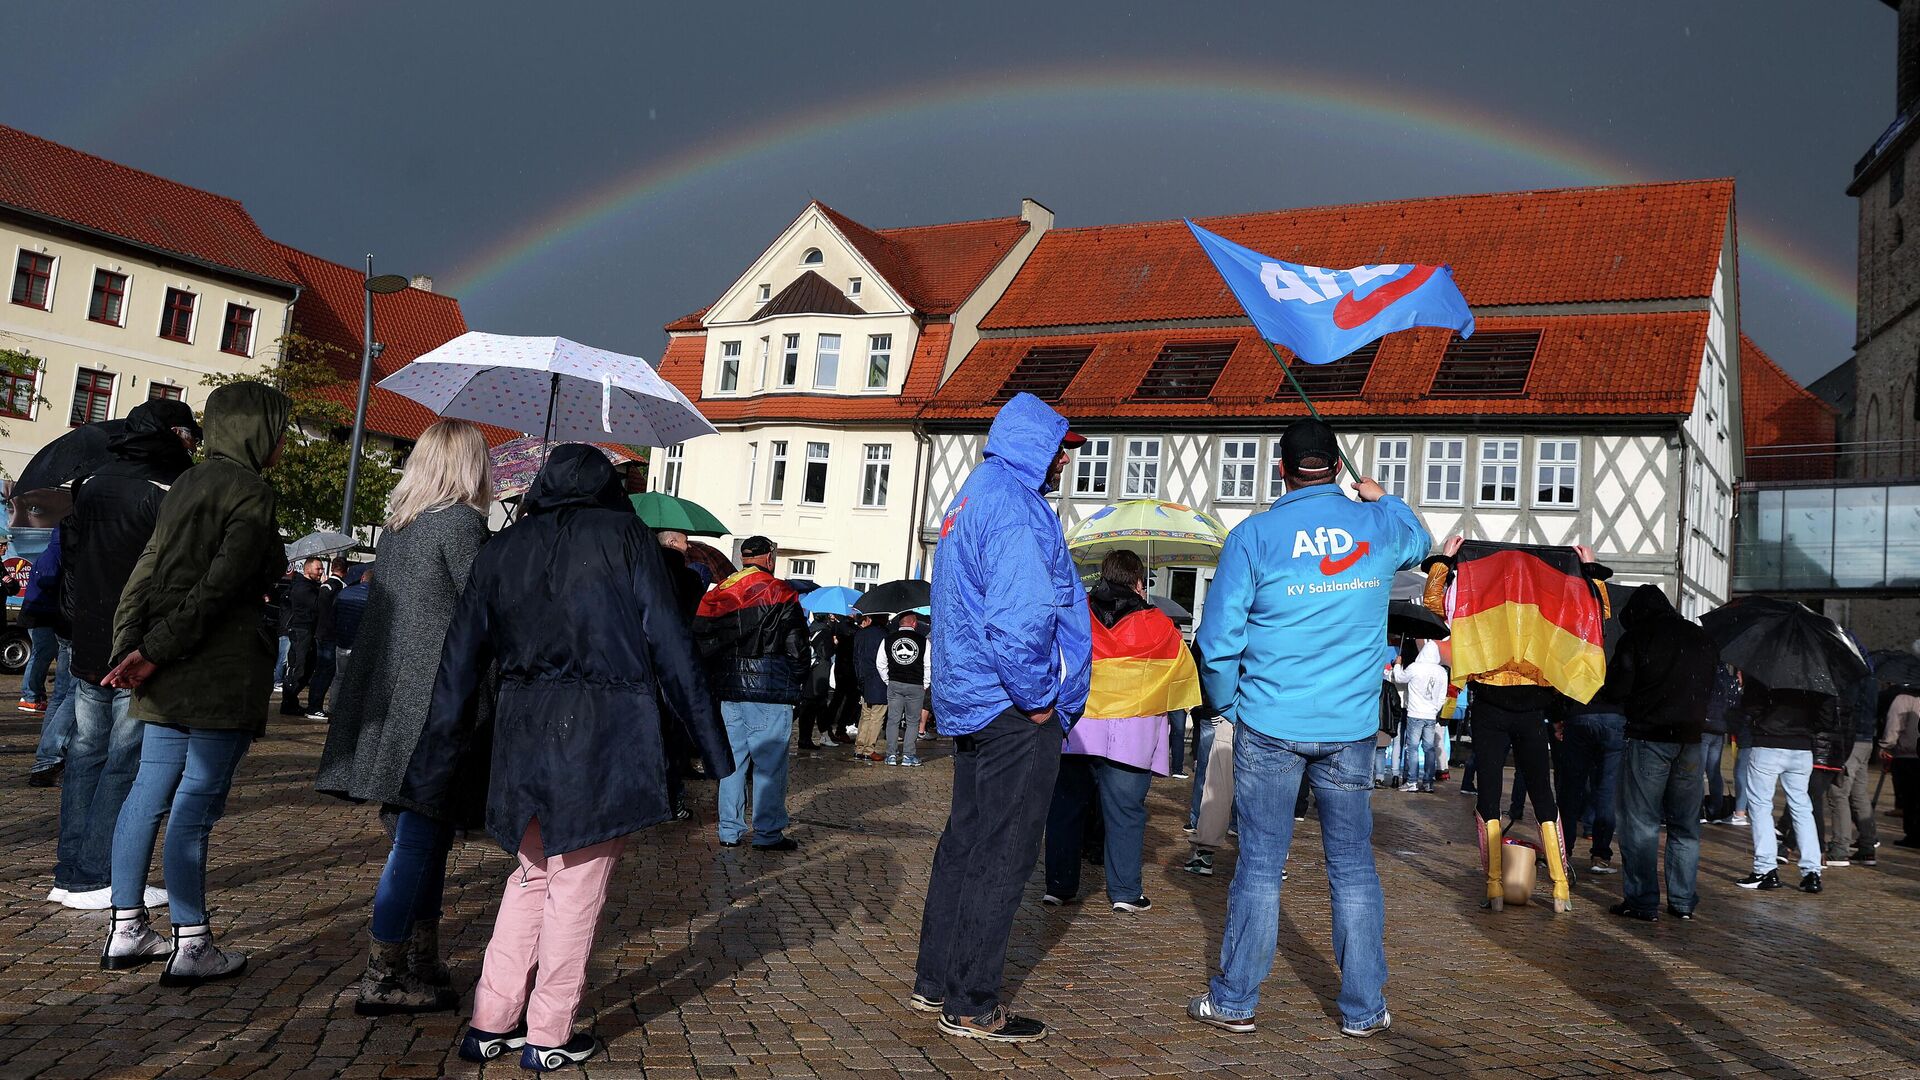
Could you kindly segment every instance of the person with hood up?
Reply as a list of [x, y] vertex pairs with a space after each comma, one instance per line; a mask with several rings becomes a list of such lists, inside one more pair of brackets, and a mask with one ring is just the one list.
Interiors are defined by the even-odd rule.
[[1416, 792], [1433, 793], [1435, 777], [1441, 766], [1441, 748], [1438, 725], [1440, 712], [1446, 702], [1448, 683], [1448, 670], [1441, 662], [1438, 644], [1430, 639], [1423, 642], [1413, 663], [1404, 667], [1396, 663], [1392, 671], [1392, 682], [1406, 688], [1406, 720], [1401, 732], [1403, 763], [1401, 773]]
[[[128, 413], [125, 429], [108, 442], [112, 460], [78, 485], [72, 514], [63, 527], [61, 603], [71, 628], [75, 720], [67, 751], [67, 773], [62, 787], [58, 851], [51, 900], [82, 911], [111, 908], [110, 855], [115, 825], [140, 763], [144, 724], [128, 713], [133, 691], [101, 685], [113, 662], [115, 612], [124, 588], [153, 533], [168, 489], [193, 465], [191, 454], [202, 433], [189, 407], [180, 401], [160, 400], [141, 403]], [[149, 908], [166, 904], [166, 892], [150, 887], [143, 900]]]
[[1659, 585], [1647, 584], [1636, 589], [1618, 616], [1623, 632], [1611, 659], [1601, 696], [1618, 703], [1625, 717], [1625, 742], [1620, 754], [1617, 821], [1624, 899], [1609, 910], [1615, 915], [1652, 922], [1658, 918], [1661, 892], [1656, 844], [1662, 823], [1666, 828], [1664, 861], [1667, 911], [1679, 919], [1691, 919], [1696, 906], [1701, 808], [1704, 796], [1701, 743], [1709, 701], [1713, 694], [1719, 662], [1719, 648], [1705, 629], [1678, 614]]
[[931, 689], [938, 730], [956, 741], [950, 814], [934, 854], [923, 917], [911, 1008], [940, 1015], [939, 1028], [949, 1036], [1027, 1043], [1045, 1037], [1045, 1023], [1013, 1014], [1001, 1001], [1001, 982], [1013, 919], [1040, 846], [1065, 736], [1084, 709], [1090, 686], [1091, 640], [1086, 600], [1057, 516], [1046, 500], [1083, 438], [1070, 432], [1066, 419], [1032, 394], [1020, 392], [999, 409], [990, 429], [984, 455], [945, 510], [932, 575], [932, 634], [929, 658], [942, 674]]
[[[488, 540], [487, 513], [493, 492], [487, 446], [479, 428], [459, 420], [442, 420], [423, 431], [392, 494], [375, 559], [379, 569], [355, 629], [354, 644], [364, 641], [358, 662], [350, 665], [340, 688], [316, 778], [317, 791], [377, 806], [394, 840], [373, 899], [369, 930], [369, 962], [357, 988], [356, 1013], [366, 1016], [451, 1010], [458, 1000], [438, 952], [446, 865], [456, 828], [476, 829], [483, 823], [488, 763], [476, 753], [462, 764], [467, 773], [449, 786], [449, 799], [431, 803], [408, 801], [400, 789], [427, 722], [441, 649], [478, 553]], [[335, 604], [336, 633], [340, 626], [350, 587]]]
[[[205, 407], [207, 459], [181, 474], [161, 503], [152, 534], [130, 574], [114, 615], [114, 665], [100, 681], [107, 687], [133, 690], [130, 713], [145, 722], [139, 767], [116, 822], [111, 848], [111, 927], [101, 958], [102, 967], [113, 971], [165, 957], [162, 986], [187, 987], [242, 974], [247, 959], [216, 946], [208, 920], [205, 893], [208, 836], [222, 814], [235, 771], [252, 741], [265, 731], [275, 649], [260, 629], [266, 593], [284, 566], [284, 544], [275, 523], [275, 491], [261, 474], [278, 460], [292, 404], [283, 393], [253, 381], [217, 387]], [[144, 893], [162, 816], [168, 818], [163, 863], [171, 911], [172, 949], [148, 925]]]
[[1046, 903], [1055, 906], [1078, 902], [1084, 810], [1097, 798], [1104, 827], [1104, 859], [1107, 897], [1115, 912], [1140, 913], [1152, 908], [1141, 882], [1147, 796], [1153, 775], [1169, 775], [1169, 711], [1196, 707], [1201, 702], [1196, 664], [1172, 619], [1146, 599], [1146, 568], [1136, 553], [1117, 549], [1102, 560], [1099, 581], [1090, 593], [1092, 660], [1090, 691], [1085, 714], [1068, 732], [1046, 826]]
[[525, 498], [518, 520], [480, 550], [446, 635], [427, 720], [398, 793], [405, 806], [445, 806], [457, 799], [468, 775], [477, 702], [491, 666], [498, 667], [485, 821], [487, 832], [519, 861], [505, 886], [460, 1056], [483, 1062], [519, 1047], [523, 1069], [553, 1069], [585, 1061], [601, 1045], [590, 1033], [573, 1034], [595, 930], [616, 861], [629, 834], [673, 819], [665, 726], [680, 723], [715, 777], [731, 772], [731, 758], [655, 538], [636, 515], [606, 455], [586, 444], [555, 447]]

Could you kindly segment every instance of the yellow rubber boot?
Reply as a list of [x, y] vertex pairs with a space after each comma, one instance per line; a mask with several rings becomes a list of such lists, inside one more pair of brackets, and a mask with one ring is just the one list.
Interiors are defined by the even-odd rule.
[[1540, 824], [1541, 836], [1553, 889], [1553, 907], [1556, 912], [1567, 912], [1571, 911], [1570, 885], [1566, 869], [1565, 851], [1559, 820]]
[[1481, 907], [1494, 911], [1502, 911], [1504, 904], [1504, 884], [1502, 870], [1503, 831], [1501, 822], [1497, 819], [1480, 822], [1480, 840], [1484, 865], [1486, 869], [1486, 898]]

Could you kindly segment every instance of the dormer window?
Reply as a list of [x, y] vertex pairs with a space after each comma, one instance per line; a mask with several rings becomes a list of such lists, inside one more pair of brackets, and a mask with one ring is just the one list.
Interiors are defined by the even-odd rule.
[[802, 265], [812, 266], [822, 264], [824, 260], [823, 254], [821, 250], [817, 248], [809, 248], [804, 253], [801, 260]]
[[757, 297], [757, 302], [763, 304], [767, 302], [771, 299], [771, 285], [762, 283], [758, 286]]
[[850, 297], [857, 297], [861, 295], [862, 291], [862, 279], [857, 277], [849, 278], [849, 283], [847, 294]]

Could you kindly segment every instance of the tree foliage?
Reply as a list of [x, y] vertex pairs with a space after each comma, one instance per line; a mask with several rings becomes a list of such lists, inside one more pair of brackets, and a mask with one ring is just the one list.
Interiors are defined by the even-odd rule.
[[[357, 384], [339, 376], [339, 366], [358, 361], [340, 347], [303, 335], [291, 332], [279, 339], [276, 363], [262, 372], [209, 374], [202, 385], [216, 386], [243, 381], [260, 381], [279, 389], [293, 401], [288, 438], [278, 463], [265, 474], [278, 493], [278, 523], [290, 540], [319, 528], [337, 528], [344, 495], [353, 418], [351, 401]], [[368, 445], [363, 446], [352, 517], [358, 525], [375, 524], [384, 518], [387, 501], [399, 478], [399, 459], [395, 453]]]

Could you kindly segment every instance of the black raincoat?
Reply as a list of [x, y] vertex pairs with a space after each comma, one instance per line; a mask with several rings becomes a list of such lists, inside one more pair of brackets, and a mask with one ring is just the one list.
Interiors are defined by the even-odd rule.
[[538, 818], [547, 856], [577, 850], [673, 818], [664, 728], [678, 723], [716, 779], [732, 772], [732, 754], [702, 674], [656, 539], [635, 514], [605, 456], [590, 447], [572, 443], [555, 449], [525, 499], [520, 519], [481, 550], [445, 641], [427, 723], [401, 789], [409, 801], [431, 805], [451, 801], [477, 693], [492, 662], [499, 670], [486, 820], [488, 832], [509, 852], [517, 850], [529, 822]]

